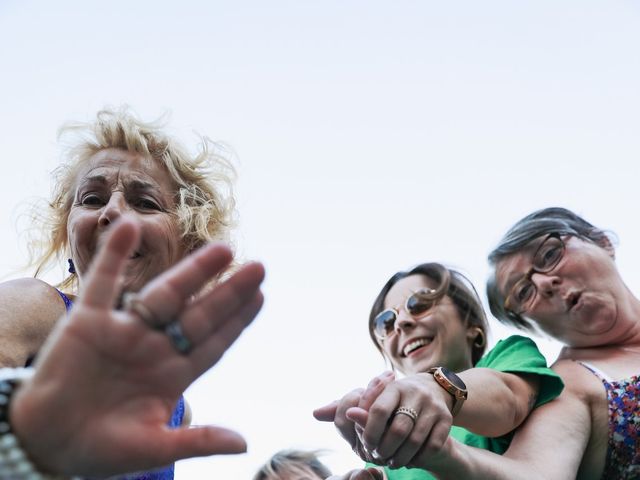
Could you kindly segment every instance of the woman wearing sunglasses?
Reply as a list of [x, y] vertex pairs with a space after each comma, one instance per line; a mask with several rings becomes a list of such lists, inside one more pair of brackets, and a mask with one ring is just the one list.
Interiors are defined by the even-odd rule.
[[566, 345], [553, 367], [563, 378], [567, 387], [557, 400], [535, 410], [515, 435], [510, 447], [502, 457], [448, 441], [437, 455], [417, 455], [410, 462], [438, 473], [443, 478], [529, 479], [533, 477], [549, 479], [640, 479], [640, 374], [640, 301], [625, 284], [616, 266], [614, 249], [606, 233], [569, 210], [558, 208], [549, 208], [532, 213], [515, 224], [488, 258], [495, 271], [487, 289], [492, 311], [503, 322], [528, 330], [536, 327]]
[[[392, 375], [384, 374], [374, 379], [364, 393], [360, 390], [353, 391], [340, 401], [317, 410], [315, 414], [318, 419], [334, 421], [340, 432], [362, 458], [387, 466], [385, 473], [389, 480], [420, 480], [435, 478], [425, 469], [396, 468], [410, 464], [413, 456], [439, 451], [449, 435], [464, 443], [499, 453], [507, 449], [512, 431], [524, 420], [532, 409], [555, 398], [563, 388], [560, 378], [546, 366], [546, 361], [530, 338], [513, 336], [498, 343], [489, 353], [485, 354], [488, 325], [481, 303], [474, 289], [464, 276], [437, 263], [425, 263], [405, 272], [398, 272], [385, 284], [373, 305], [369, 322], [369, 332], [375, 346], [396, 370], [407, 376], [395, 382]], [[365, 471], [353, 471], [343, 477], [348, 479], [370, 474]], [[366, 425], [361, 415], [367, 415]]]

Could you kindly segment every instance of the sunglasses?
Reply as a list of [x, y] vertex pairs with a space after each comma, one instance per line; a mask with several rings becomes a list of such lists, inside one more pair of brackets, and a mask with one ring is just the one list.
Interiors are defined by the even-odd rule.
[[[437, 291], [429, 288], [425, 288], [419, 290], [408, 297], [405, 302], [404, 308], [412, 317], [417, 318], [424, 315], [426, 312], [436, 305], [442, 296], [441, 294], [434, 295]], [[373, 329], [375, 334], [378, 339], [382, 340], [394, 333], [396, 321], [400, 313], [394, 308], [390, 308], [383, 311], [376, 316], [373, 323]]]

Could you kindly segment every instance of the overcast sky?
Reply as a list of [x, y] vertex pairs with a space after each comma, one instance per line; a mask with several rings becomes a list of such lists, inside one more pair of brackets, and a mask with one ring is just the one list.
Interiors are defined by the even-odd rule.
[[[170, 110], [172, 130], [193, 147], [197, 131], [232, 146], [239, 175], [237, 190], [240, 213], [237, 243], [242, 257], [263, 260], [268, 270], [264, 311], [216, 367], [186, 392], [196, 423], [215, 423], [238, 429], [249, 439], [249, 454], [233, 457], [217, 457], [179, 462], [177, 479], [205, 478], [246, 479], [275, 451], [287, 447], [328, 449], [325, 461], [338, 473], [361, 464], [330, 426], [313, 421], [311, 410], [365, 383], [386, 367], [367, 336], [367, 315], [375, 294], [392, 273], [424, 261], [441, 261], [464, 270], [483, 293], [488, 271], [485, 256], [509, 226], [534, 209], [555, 205], [570, 207], [597, 225], [618, 233], [618, 264], [632, 290], [640, 292], [640, 229], [637, 218], [640, 139], [640, 6], [634, 1], [401, 1], [136, 1], [113, 0], [109, 2], [0, 0], [0, 144], [3, 152], [0, 197], [0, 268], [9, 274], [26, 259], [15, 224], [25, 200], [50, 193], [50, 173], [60, 161], [55, 130], [67, 120], [90, 120], [102, 106], [128, 103], [147, 120]], [[492, 343], [514, 332], [492, 321]], [[558, 346], [543, 339], [539, 343], [551, 362]]]

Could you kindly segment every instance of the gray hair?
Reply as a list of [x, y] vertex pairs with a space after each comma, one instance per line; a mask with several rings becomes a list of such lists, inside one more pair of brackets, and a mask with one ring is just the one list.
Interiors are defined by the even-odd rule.
[[504, 306], [505, 298], [497, 286], [496, 271], [497, 264], [509, 256], [519, 252], [531, 242], [539, 237], [553, 233], [573, 236], [590, 241], [598, 245], [603, 246], [611, 243], [610, 236], [611, 234], [593, 225], [575, 213], [567, 209], [559, 207], [550, 207], [533, 212], [521, 219], [506, 233], [497, 246], [488, 256], [489, 263], [493, 268], [493, 272], [487, 283], [487, 295], [490, 309], [493, 315], [503, 323], [525, 330], [532, 331], [533, 327], [529, 320], [518, 314], [506, 310]]

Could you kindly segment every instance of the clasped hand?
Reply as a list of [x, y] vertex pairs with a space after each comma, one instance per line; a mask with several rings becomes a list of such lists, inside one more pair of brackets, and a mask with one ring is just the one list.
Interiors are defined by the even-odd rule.
[[[352, 391], [339, 400], [314, 411], [314, 416], [321, 421], [332, 421], [342, 436], [363, 460], [379, 465], [385, 465], [395, 468], [415, 465], [436, 456], [445, 446], [452, 423], [451, 406], [451, 396], [434, 381], [431, 374], [415, 374], [397, 381], [392, 373], [387, 372], [375, 377], [366, 388]], [[417, 416], [414, 420], [411, 415], [397, 412], [400, 407], [412, 409]]]

